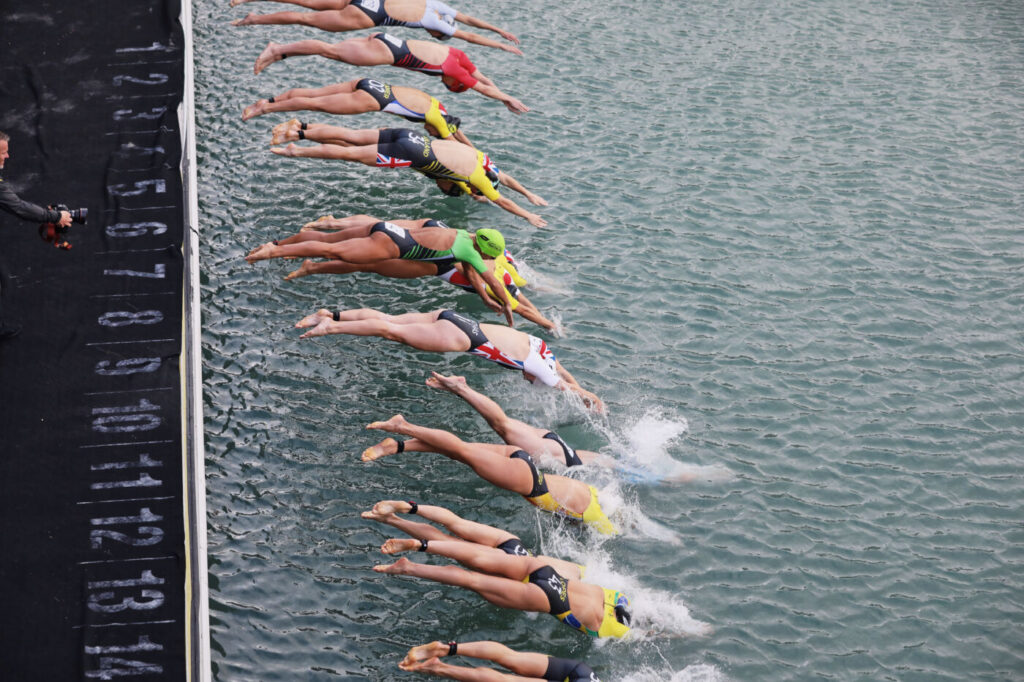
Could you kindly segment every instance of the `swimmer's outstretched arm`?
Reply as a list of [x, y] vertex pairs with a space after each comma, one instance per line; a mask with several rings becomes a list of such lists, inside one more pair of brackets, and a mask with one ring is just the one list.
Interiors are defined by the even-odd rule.
[[534, 205], [546, 206], [549, 203], [541, 197], [527, 190], [514, 178], [503, 171], [499, 171], [499, 182], [503, 185], [525, 196]]
[[524, 105], [521, 101], [514, 97], [505, 93], [495, 86], [491, 80], [483, 76], [478, 70], [472, 74], [478, 81], [471, 89], [475, 90], [486, 96], [497, 100], [503, 103], [512, 112], [517, 114], [529, 112], [529, 108]]
[[526, 319], [550, 331], [555, 329], [555, 323], [545, 317], [527, 297], [519, 290], [517, 297], [519, 305], [514, 311]]
[[525, 219], [532, 225], [538, 227], [547, 227], [547, 221], [538, 215], [522, 208], [512, 200], [503, 196], [499, 196], [496, 200], [492, 200], [495, 204], [507, 211]]
[[[509, 327], [514, 327], [514, 322], [512, 314], [511, 301], [507, 289], [500, 283], [492, 272], [479, 273], [471, 266], [464, 269], [465, 275], [474, 289], [485, 305], [496, 312], [501, 312], [505, 317]], [[490, 286], [495, 295], [503, 299], [500, 304], [495, 303], [487, 291], [486, 286]]]
[[509, 46], [499, 42], [471, 32], [461, 30], [457, 30], [452, 34], [453, 37], [461, 39], [474, 44], [495, 48], [510, 52], [517, 55], [522, 56], [523, 52], [518, 48], [514, 46]]
[[517, 45], [521, 42], [516, 35], [495, 26], [483, 20], [473, 16], [459, 12], [454, 16], [456, 21], [473, 27], [491, 31], [500, 35], [505, 39]]

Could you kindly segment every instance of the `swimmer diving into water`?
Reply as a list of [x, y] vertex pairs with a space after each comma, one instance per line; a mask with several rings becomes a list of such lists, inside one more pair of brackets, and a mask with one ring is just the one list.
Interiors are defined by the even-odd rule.
[[[263, 258], [296, 257], [283, 247], [306, 243], [300, 250], [305, 253], [317, 252], [317, 256], [330, 259], [325, 261], [305, 260], [300, 268], [291, 272], [285, 279], [290, 280], [316, 274], [346, 274], [358, 272], [371, 272], [390, 278], [407, 279], [434, 276], [468, 291], [477, 291], [466, 272], [475, 268], [455, 254], [438, 256], [431, 249], [400, 249], [398, 257], [366, 263], [354, 263], [338, 257], [338, 250], [329, 247], [335, 244], [368, 238], [386, 224], [405, 231], [409, 238], [422, 247], [417, 235], [424, 227], [450, 228], [442, 222], [431, 219], [382, 221], [366, 214], [337, 219], [328, 216], [307, 224], [299, 233], [255, 248], [249, 254], [250, 263]], [[550, 331], [555, 323], [545, 318], [519, 288], [527, 283], [519, 276], [513, 257], [505, 250], [493, 257], [481, 251], [486, 269], [507, 292], [507, 296], [484, 283], [488, 297], [499, 305], [508, 302], [512, 311]], [[386, 235], [399, 234], [394, 230], [383, 229]], [[489, 305], [496, 313], [503, 310]], [[320, 231], [336, 227], [335, 232]], [[309, 242], [318, 242], [322, 246], [313, 246]]]
[[525, 219], [536, 227], [545, 227], [548, 222], [536, 214], [528, 211], [498, 192], [497, 185], [501, 184], [523, 194], [533, 205], [547, 205], [543, 198], [527, 190], [511, 176], [499, 170], [485, 153], [451, 139], [431, 140], [415, 131], [406, 129], [366, 129], [360, 130], [322, 124], [304, 124], [297, 121], [292, 126], [274, 133], [272, 144], [302, 139], [322, 143], [312, 147], [304, 147], [293, 144], [271, 148], [272, 152], [281, 156], [358, 162], [371, 167], [396, 168], [411, 168], [434, 180], [444, 192], [453, 184], [460, 188], [454, 191], [468, 194], [479, 193], [503, 209]]
[[486, 77], [461, 50], [427, 41], [411, 40], [405, 41], [385, 33], [376, 33], [364, 38], [352, 38], [332, 45], [318, 40], [304, 40], [284, 45], [270, 42], [256, 60], [253, 73], [258, 74], [271, 64], [289, 57], [317, 55], [357, 66], [392, 65], [440, 77], [447, 88], [456, 93], [471, 89], [503, 103], [512, 113], [524, 113], [530, 111], [522, 102], [500, 90], [493, 81]]
[[[506, 40], [518, 45], [519, 40], [515, 35], [475, 17], [461, 13], [438, 0], [277, 0], [301, 6], [314, 11], [310, 12], [280, 12], [260, 15], [252, 12], [244, 18], [232, 21], [232, 25], [300, 24], [332, 32], [344, 32], [382, 26], [402, 26], [425, 29], [435, 38], [446, 40], [454, 37], [474, 44], [500, 49], [519, 55], [523, 54], [518, 48], [505, 45], [497, 41], [457, 28], [455, 24], [460, 23], [496, 33]], [[231, 0], [231, 7], [253, 0]]]
[[[516, 651], [500, 643], [492, 641], [454, 642], [444, 643], [436, 641], [411, 648], [399, 665], [402, 670], [431, 674], [465, 682], [600, 682], [596, 674], [586, 663], [572, 659], [557, 658], [538, 653]], [[441, 661], [441, 657], [458, 655], [493, 662], [511, 671], [516, 675], [509, 675], [490, 668], [457, 666]]]
[[384, 422], [374, 422], [366, 427], [408, 437], [404, 440], [388, 438], [365, 450], [362, 456], [363, 461], [374, 461], [383, 457], [405, 452], [427, 452], [440, 454], [470, 467], [479, 476], [497, 487], [519, 494], [532, 504], [540, 509], [583, 522], [603, 534], [617, 534], [617, 530], [602, 510], [597, 491], [594, 487], [573, 478], [552, 474], [545, 475], [538, 470], [529, 454], [513, 446], [487, 443], [468, 443], [448, 431], [419, 426], [406, 421], [400, 414]]
[[[453, 267], [456, 261], [470, 265], [465, 273], [473, 288], [489, 308], [504, 313], [509, 324], [513, 324], [511, 302], [508, 292], [485, 262], [485, 258], [491, 260], [504, 255], [505, 239], [499, 231], [485, 228], [474, 234], [440, 225], [435, 221], [426, 220], [416, 227], [405, 227], [384, 221], [350, 228], [351, 238], [333, 242], [311, 239], [282, 244], [270, 242], [253, 249], [245, 259], [250, 263], [275, 258], [306, 257], [321, 257], [356, 265], [373, 265], [403, 259], [429, 265], [436, 270]], [[487, 293], [486, 286], [502, 299], [496, 304]]]
[[395, 575], [409, 575], [471, 590], [496, 606], [531, 612], [549, 613], [567, 625], [592, 637], [624, 637], [629, 633], [631, 620], [629, 601], [621, 592], [577, 580], [566, 578], [538, 558], [510, 555], [498, 550], [460, 541], [424, 541], [413, 539], [389, 539], [381, 547], [382, 553], [391, 554], [417, 550], [453, 559], [472, 570], [450, 565], [443, 566], [415, 563], [403, 557], [393, 564], [373, 566], [375, 571]]
[[[242, 117], [243, 121], [269, 113], [303, 111], [317, 111], [338, 115], [351, 115], [381, 111], [395, 115], [410, 121], [423, 124], [427, 133], [433, 137], [453, 138], [469, 146], [473, 146], [470, 140], [460, 129], [461, 119], [448, 113], [446, 107], [437, 99], [418, 89], [393, 85], [368, 78], [364, 78], [319, 88], [294, 88], [266, 99], [262, 99], [244, 109]], [[292, 122], [275, 127], [275, 131], [290, 127]]]
[[594, 394], [582, 388], [572, 375], [559, 362], [543, 340], [523, 332], [500, 325], [480, 323], [450, 310], [390, 315], [371, 309], [361, 309], [333, 312], [321, 309], [296, 323], [296, 328], [309, 329], [299, 338], [306, 338], [338, 334], [379, 337], [399, 342], [416, 349], [437, 352], [468, 352], [492, 361], [506, 368], [521, 371], [525, 379], [576, 394], [591, 411], [604, 412], [603, 402]]

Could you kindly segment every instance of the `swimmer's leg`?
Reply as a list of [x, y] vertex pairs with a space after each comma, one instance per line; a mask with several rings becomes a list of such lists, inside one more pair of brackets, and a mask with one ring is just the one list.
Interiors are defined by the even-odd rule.
[[230, 23], [235, 26], [254, 25], [302, 25], [332, 32], [343, 32], [373, 27], [374, 23], [365, 13], [355, 7], [347, 7], [342, 10], [322, 10], [310, 12], [302, 12], [286, 11], [260, 15], [253, 12], [241, 19], [234, 20]]
[[[470, 342], [461, 330], [449, 323], [439, 324], [434, 313], [415, 313], [397, 316], [384, 316], [383, 318], [361, 319], [350, 321], [342, 317], [342, 321], [322, 320], [312, 329], [301, 336], [303, 338], [333, 334], [347, 334], [361, 336], [375, 336], [398, 342], [420, 350], [439, 352], [454, 352], [466, 350]], [[433, 317], [433, 322], [418, 322], [412, 320], [429, 319]]]
[[479, 573], [453, 566], [442, 566], [418, 564], [403, 557], [393, 564], [375, 566], [373, 570], [377, 572], [398, 575], [407, 575], [426, 579], [448, 585], [466, 588], [475, 592], [488, 601], [496, 606], [527, 611], [547, 612], [548, 608], [547, 598], [540, 589], [535, 586], [506, 578]]
[[[520, 581], [529, 575], [531, 569], [538, 561], [532, 557], [510, 555], [499, 549], [470, 542], [448, 540], [429, 542], [426, 552], [452, 559], [476, 571]], [[389, 539], [382, 547], [382, 553], [389, 554], [418, 550], [422, 545], [414, 539]]]
[[411, 507], [407, 502], [391, 501], [383, 501], [377, 503], [371, 511], [362, 512], [362, 518], [387, 524], [419, 540], [435, 541], [440, 540], [459, 541], [459, 539], [446, 534], [428, 523], [417, 522], [399, 517], [397, 513], [407, 513]]
[[[531, 678], [543, 679], [548, 669], [549, 655], [532, 652], [518, 652], [500, 643], [492, 641], [478, 641], [476, 642], [459, 642], [456, 655], [494, 662], [519, 675]], [[446, 656], [449, 649], [449, 644], [436, 641], [431, 643], [412, 647], [399, 666], [409, 670], [409, 666], [436, 658]], [[464, 679], [477, 679], [474, 677], [468, 677]], [[461, 678], [453, 676], [453, 680]], [[456, 666], [446, 666], [451, 669]]]
[[433, 451], [470, 466], [480, 477], [498, 487], [523, 495], [529, 494], [533, 487], [533, 478], [531, 469], [525, 461], [508, 457], [516, 448], [511, 446], [480, 443], [468, 443], [446, 431], [419, 426], [409, 423], [400, 415], [396, 415], [386, 422], [374, 422], [366, 428], [383, 430], [415, 438]]
[[540, 452], [547, 449], [543, 437], [548, 432], [508, 416], [496, 401], [470, 387], [463, 377], [448, 377], [432, 371], [432, 376], [426, 382], [428, 386], [447, 391], [464, 400], [484, 418], [492, 429], [507, 443], [531, 452]]
[[317, 40], [305, 40], [283, 45], [271, 42], [266, 46], [257, 59], [254, 68], [254, 73], [258, 74], [269, 65], [286, 57], [306, 56], [317, 55], [358, 66], [384, 65], [393, 63], [394, 58], [388, 47], [379, 40], [372, 38], [356, 38], [332, 44]]

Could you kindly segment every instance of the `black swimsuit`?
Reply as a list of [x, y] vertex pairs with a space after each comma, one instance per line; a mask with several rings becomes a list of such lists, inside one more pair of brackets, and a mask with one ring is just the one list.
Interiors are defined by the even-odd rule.
[[567, 467], [577, 466], [581, 466], [583, 463], [574, 449], [569, 446], [561, 437], [551, 430], [542, 438], [553, 440], [562, 448], [565, 461]]
[[523, 545], [519, 538], [511, 538], [499, 544], [496, 548], [501, 550], [507, 554], [517, 556], [533, 556], [533, 553]]
[[543, 678], [550, 682], [600, 682], [593, 670], [585, 663], [578, 660], [549, 657], [548, 667]]
[[378, 137], [376, 165], [380, 167], [410, 167], [433, 179], [439, 179], [457, 182], [467, 182], [467, 177], [454, 172], [442, 164], [436, 157], [432, 149], [430, 139], [413, 130], [396, 128], [380, 129]]

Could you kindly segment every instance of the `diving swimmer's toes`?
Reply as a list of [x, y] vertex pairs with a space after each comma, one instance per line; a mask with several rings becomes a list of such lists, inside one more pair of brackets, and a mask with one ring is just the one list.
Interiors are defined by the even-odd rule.
[[279, 45], [271, 40], [258, 57], [254, 65], [254, 74], [258, 74], [270, 64], [281, 59], [276, 54], [275, 48]]
[[405, 419], [401, 414], [395, 415], [386, 421], [379, 421], [373, 422], [365, 427], [368, 429], [382, 430], [395, 433], [400, 433], [403, 426], [407, 424]]
[[245, 258], [247, 262], [252, 263], [270, 258], [270, 252], [274, 249], [274, 244], [270, 243], [265, 243], [251, 250]]
[[402, 662], [407, 665], [420, 662], [426, 661], [432, 658], [446, 656], [449, 649], [449, 644], [444, 644], [439, 641], [435, 641], [428, 644], [420, 645], [411, 648], [406, 655]]
[[312, 268], [314, 261], [311, 259], [305, 259], [299, 269], [293, 271], [284, 277], [284, 280], [288, 281], [307, 276], [312, 274]]
[[372, 568], [376, 572], [391, 574], [403, 574], [412, 563], [406, 557], [400, 557], [395, 563], [388, 565], [377, 565]]
[[404, 538], [400, 539], [389, 539], [380, 547], [383, 554], [396, 554], [402, 552], [413, 550], [420, 546], [420, 541], [412, 538]]
[[[398, 442], [393, 438], [387, 438], [379, 443], [364, 450], [361, 457], [362, 461], [366, 462], [373, 461], [380, 458], [398, 453]], [[374, 424], [383, 424], [383, 422], [375, 422], [367, 426], [367, 428], [374, 428]]]
[[320, 309], [312, 314], [305, 317], [294, 325], [297, 328], [304, 328], [313, 327], [317, 325], [326, 318], [329, 319], [332, 317], [332, 313], [326, 309]]

